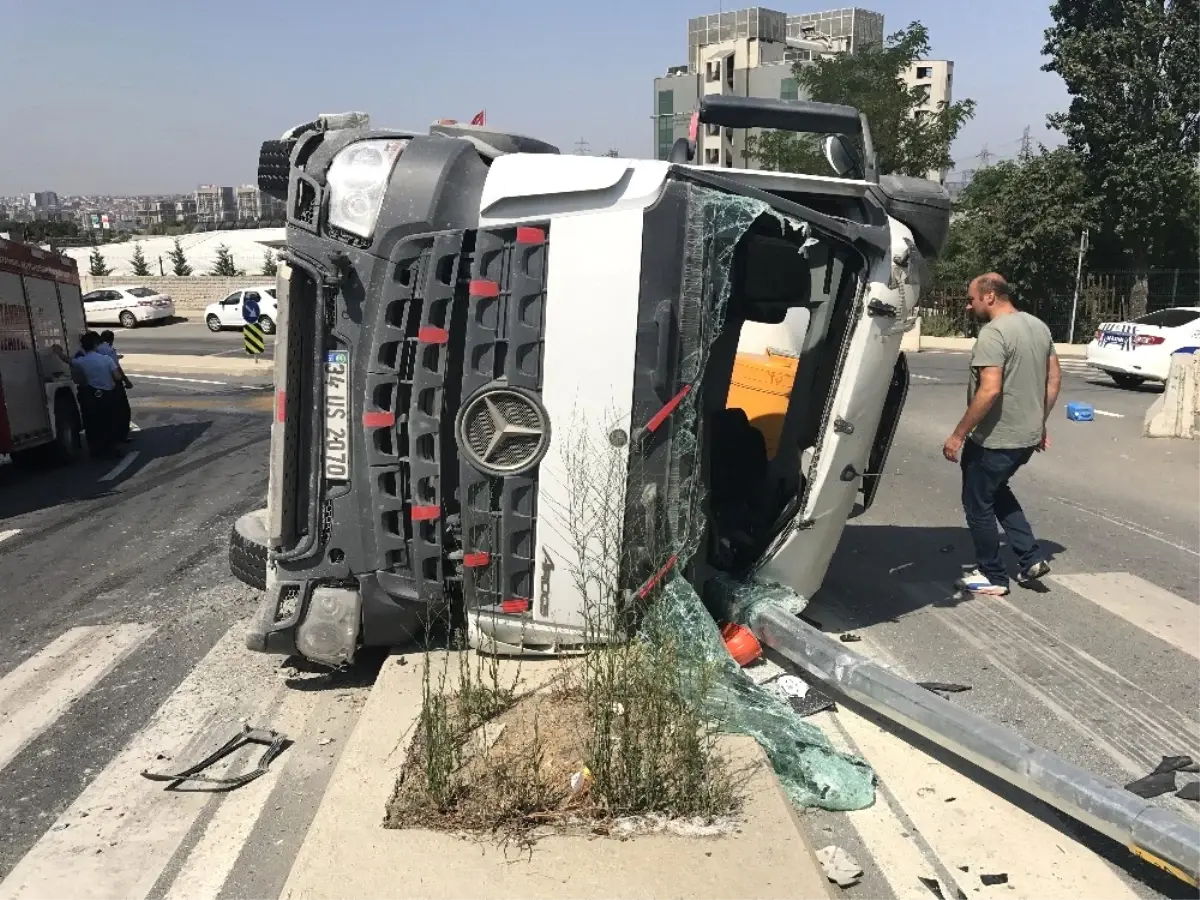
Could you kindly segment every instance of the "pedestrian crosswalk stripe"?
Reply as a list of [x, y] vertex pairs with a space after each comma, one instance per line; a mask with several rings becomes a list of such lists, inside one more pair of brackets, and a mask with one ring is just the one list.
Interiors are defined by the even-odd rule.
[[4, 768], [26, 746], [43, 732], [154, 631], [153, 626], [131, 624], [112, 626], [87, 626], [72, 628], [0, 680], [0, 769]]
[[[262, 724], [282, 687], [272, 671], [277, 664], [270, 657], [246, 652], [243, 641], [245, 624], [239, 623], [223, 636], [156, 713], [152, 719], [76, 799], [0, 884], [0, 898], [39, 897], [107, 898], [111, 897], [146, 898], [213, 794], [199, 792], [164, 791], [163, 785], [143, 778], [139, 773], [201, 758], [228, 739], [246, 718]], [[265, 683], [274, 690], [253, 689]]]
[[1196, 629], [1197, 609], [1195, 604], [1144, 579], [1130, 573], [1117, 572], [1096, 574], [1054, 574], [1051, 579], [1133, 625], [1194, 657], [1200, 658], [1200, 636]]

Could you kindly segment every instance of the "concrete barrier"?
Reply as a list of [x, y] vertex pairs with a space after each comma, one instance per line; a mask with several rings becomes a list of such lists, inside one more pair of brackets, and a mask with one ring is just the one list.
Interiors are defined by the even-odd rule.
[[921, 317], [917, 317], [914, 325], [909, 331], [905, 332], [902, 338], [901, 351], [907, 353], [920, 352], [921, 346], [921, 332], [922, 322]]
[[1197, 439], [1197, 418], [1200, 413], [1200, 354], [1174, 354], [1172, 358], [1165, 390], [1161, 396], [1152, 404], [1145, 417], [1143, 433], [1145, 437]]

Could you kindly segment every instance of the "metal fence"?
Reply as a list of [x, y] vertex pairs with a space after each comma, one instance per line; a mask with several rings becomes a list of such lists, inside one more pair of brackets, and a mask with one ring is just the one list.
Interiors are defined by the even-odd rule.
[[[1192, 269], [1151, 270], [1141, 282], [1137, 272], [1092, 273], [1086, 276], [1081, 285], [1074, 334], [1069, 335], [1072, 300], [1072, 294], [1021, 298], [1017, 305], [1045, 321], [1058, 342], [1088, 342], [1099, 323], [1124, 320], [1161, 309], [1182, 306], [1200, 306], [1200, 270]], [[936, 285], [922, 301], [922, 334], [929, 336], [972, 336], [975, 326], [966, 310], [966, 289], [964, 285]]]

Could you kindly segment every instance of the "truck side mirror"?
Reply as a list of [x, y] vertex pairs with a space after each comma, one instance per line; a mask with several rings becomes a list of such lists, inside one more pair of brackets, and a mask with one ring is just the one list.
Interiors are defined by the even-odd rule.
[[828, 135], [823, 142], [824, 155], [838, 177], [861, 178], [861, 163], [857, 154], [848, 143], [843, 135]]

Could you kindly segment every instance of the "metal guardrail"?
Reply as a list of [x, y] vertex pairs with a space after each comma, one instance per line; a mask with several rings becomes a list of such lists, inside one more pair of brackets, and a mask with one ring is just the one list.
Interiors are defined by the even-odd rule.
[[778, 608], [768, 607], [759, 610], [749, 625], [758, 638], [826, 686], [966, 760], [1128, 848], [1134, 854], [1194, 887], [1200, 878], [1200, 827], [1181, 818], [1027, 741], [1016, 732], [990, 722], [890, 672]]

